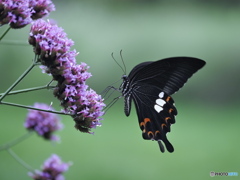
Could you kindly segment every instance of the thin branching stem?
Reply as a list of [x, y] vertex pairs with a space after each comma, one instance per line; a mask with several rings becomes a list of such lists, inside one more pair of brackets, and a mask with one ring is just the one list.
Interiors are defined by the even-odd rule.
[[0, 40], [0, 42], [9, 31], [11, 28], [12, 27], [8, 27], [8, 29], [1, 35]]
[[29, 137], [33, 134], [33, 131], [28, 131], [27, 133], [23, 135], [12, 141], [0, 146], [0, 151], [5, 150], [6, 150], [21, 142]]
[[24, 167], [28, 170], [30, 171], [34, 171], [34, 169], [28, 164], [24, 161], [14, 152], [10, 149], [7, 149], [8, 153], [18, 162]]
[[[47, 86], [42, 86], [30, 88], [13, 91], [11, 91], [7, 94], [9, 95], [13, 95], [23, 93], [34, 91], [38, 90], [47, 89], [52, 89], [56, 87], [57, 86], [51, 86], [45, 85]], [[0, 98], [3, 94], [2, 92], [0, 95]]]
[[24, 46], [29, 46], [29, 44], [28, 43], [23, 41], [9, 40], [3, 40], [0, 45], [9, 45]]
[[63, 115], [73, 115], [71, 114], [70, 114], [59, 111], [48, 110], [36, 108], [29, 106], [27, 106], [19, 104], [7, 102], [1, 102], [2, 105], [6, 105], [18, 107], [28, 109], [36, 110], [45, 112], [58, 114]]
[[47, 85], [47, 87], [51, 87], [51, 85], [53, 81], [52, 79]]
[[35, 65], [35, 63], [33, 63], [19, 78], [4, 92], [0, 98], [0, 104], [3, 102], [1, 102], [5, 97], [6, 96], [7, 96], [10, 91], [25, 77], [34, 67]]

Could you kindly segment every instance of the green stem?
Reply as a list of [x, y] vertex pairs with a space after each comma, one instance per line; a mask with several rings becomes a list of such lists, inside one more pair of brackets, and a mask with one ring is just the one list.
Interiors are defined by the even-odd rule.
[[52, 79], [47, 85], [47, 87], [52, 87], [50, 86], [53, 81]]
[[33, 134], [33, 131], [30, 131], [28, 132], [22, 136], [6, 144], [0, 146], [0, 151], [5, 150], [6, 150], [21, 142], [29, 137]]
[[23, 46], [28, 46], [30, 45], [26, 42], [20, 41], [13, 40], [15, 41], [9, 40], [6, 40], [2, 41], [0, 45], [15, 45], [20, 46], [18, 45]]
[[[42, 86], [30, 88], [18, 90], [9, 92], [8, 95], [13, 95], [22, 93], [29, 92], [37, 90], [48, 89], [52, 89], [56, 87], [57, 86], [50, 86], [46, 85], [48, 86]], [[0, 95], [0, 98], [3, 94], [2, 92]]]
[[35, 63], [33, 63], [19, 78], [7, 89], [5, 93], [4, 92], [0, 98], [0, 105], [1, 103], [1, 102], [5, 97], [18, 83], [32, 70], [35, 65]]
[[8, 33], [11, 28], [10, 26], [2, 35], [0, 38], [0, 42], [2, 40], [4, 36]]
[[27, 106], [19, 104], [12, 103], [6, 102], [1, 102], [1, 104], [6, 105], [14, 106], [17, 107], [29, 109], [41, 111], [45, 112], [58, 114], [63, 115], [71, 115], [73, 114], [69, 114], [62, 112], [58, 111], [48, 110], [36, 108], [29, 106]]
[[18, 162], [24, 167], [28, 170], [30, 171], [34, 171], [34, 169], [24, 161], [15, 153], [10, 149], [7, 149], [8, 153]]

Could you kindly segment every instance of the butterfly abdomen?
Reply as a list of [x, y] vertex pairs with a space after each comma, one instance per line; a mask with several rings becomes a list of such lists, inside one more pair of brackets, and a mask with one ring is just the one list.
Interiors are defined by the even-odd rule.
[[132, 95], [132, 88], [129, 87], [129, 83], [128, 76], [124, 75], [122, 76], [123, 82], [120, 87], [119, 89], [122, 91], [122, 96], [126, 97], [124, 99], [124, 111], [126, 116], [129, 116], [130, 114], [131, 109]]

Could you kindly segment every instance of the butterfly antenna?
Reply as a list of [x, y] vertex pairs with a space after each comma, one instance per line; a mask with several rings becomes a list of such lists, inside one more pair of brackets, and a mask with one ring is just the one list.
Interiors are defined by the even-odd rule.
[[124, 62], [122, 54], [122, 50], [120, 50], [120, 55], [124, 68], [124, 74], [126, 74], [126, 66]]
[[[113, 55], [113, 52], [111, 55], [114, 60], [122, 70], [124, 73], [125, 75], [125, 72], [121, 65], [117, 62]], [[125, 66], [125, 65], [124, 64], [124, 66]]]

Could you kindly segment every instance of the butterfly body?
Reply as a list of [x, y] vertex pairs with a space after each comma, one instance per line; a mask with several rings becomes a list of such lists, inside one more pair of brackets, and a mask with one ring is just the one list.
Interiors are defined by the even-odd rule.
[[164, 152], [164, 147], [162, 141], [165, 145], [166, 149], [170, 152], [174, 151], [172, 144], [168, 140], [166, 135], [170, 130], [171, 124], [175, 124], [175, 117], [177, 114], [177, 110], [174, 104], [174, 100], [172, 99], [171, 95], [180, 89], [193, 74], [198, 70], [204, 66], [205, 62], [202, 60], [196, 58], [184, 57], [176, 57], [172, 58], [169, 58], [152, 62], [144, 62], [139, 64], [132, 69], [128, 76], [123, 74], [123, 82], [120, 87], [121, 92], [124, 97], [124, 111], [126, 116], [130, 116], [131, 106], [131, 102], [133, 101], [135, 105], [139, 122], [139, 125], [142, 132], [143, 139], [150, 140], [154, 140], [158, 142], [161, 151]]

